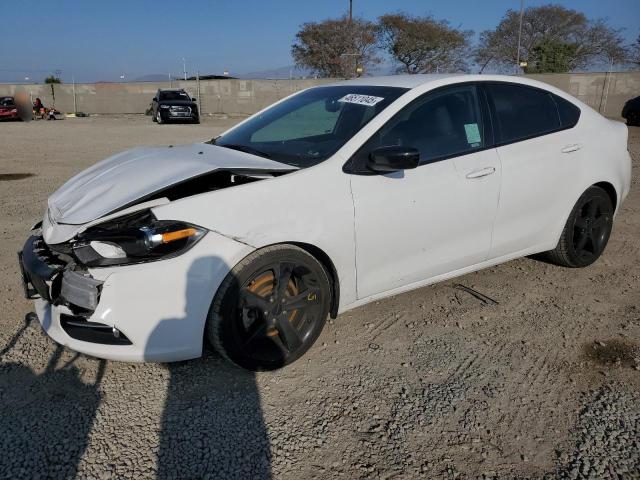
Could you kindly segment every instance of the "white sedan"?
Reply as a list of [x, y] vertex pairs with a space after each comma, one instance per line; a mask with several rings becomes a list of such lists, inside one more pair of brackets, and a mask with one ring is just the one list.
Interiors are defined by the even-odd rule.
[[44, 330], [57, 342], [93, 356], [126, 361], [176, 361], [200, 356], [206, 339], [225, 357], [246, 369], [267, 370], [285, 366], [303, 355], [318, 338], [326, 318], [378, 299], [527, 255], [544, 252], [555, 262], [566, 267], [586, 267], [602, 255], [610, 235], [614, 218], [630, 188], [631, 162], [627, 147], [627, 127], [604, 117], [561, 90], [525, 78], [483, 75], [417, 75], [359, 79], [303, 90], [256, 114], [207, 143], [135, 149], [108, 158], [71, 179], [49, 198], [47, 212], [19, 254], [27, 297], [35, 299], [37, 313]]

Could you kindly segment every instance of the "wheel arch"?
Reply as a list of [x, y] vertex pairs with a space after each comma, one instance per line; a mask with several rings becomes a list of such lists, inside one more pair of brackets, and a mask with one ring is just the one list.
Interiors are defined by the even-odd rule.
[[603, 182], [598, 182], [590, 186], [598, 187], [602, 189], [606, 192], [610, 199], [612, 203], [615, 212], [617, 210], [618, 202], [617, 204], [618, 199], [618, 195], [614, 185], [606, 181], [601, 181]]
[[340, 296], [340, 291], [339, 278], [334, 264], [329, 255], [320, 248], [314, 245], [302, 242], [297, 242], [282, 242], [278, 244], [285, 244], [294, 245], [304, 250], [321, 263], [327, 272], [330, 280], [331, 294], [330, 317], [335, 319], [338, 313]]

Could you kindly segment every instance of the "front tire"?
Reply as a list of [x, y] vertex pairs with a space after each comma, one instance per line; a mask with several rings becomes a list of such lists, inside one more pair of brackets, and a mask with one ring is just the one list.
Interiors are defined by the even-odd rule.
[[286, 366], [299, 358], [314, 344], [321, 332], [329, 312], [331, 300], [331, 289], [327, 273], [322, 265], [311, 255], [301, 248], [291, 245], [274, 245], [252, 253], [232, 269], [218, 289], [209, 312], [206, 327], [206, 336], [220, 354], [239, 366], [249, 370], [273, 370]]
[[578, 200], [571, 212], [562, 232], [559, 242], [555, 249], [546, 253], [552, 262], [565, 267], [578, 268], [585, 267], [595, 262], [603, 252], [608, 242], [612, 228], [614, 208], [608, 194], [601, 188], [593, 186], [585, 191]]
[[163, 120], [159, 109], [156, 114], [156, 123], [161, 124], [163, 124]]

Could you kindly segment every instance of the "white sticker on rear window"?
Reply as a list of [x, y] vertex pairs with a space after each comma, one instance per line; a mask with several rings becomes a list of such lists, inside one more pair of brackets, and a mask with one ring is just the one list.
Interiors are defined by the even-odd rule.
[[381, 97], [373, 96], [358, 94], [348, 94], [338, 100], [339, 102], [356, 104], [360, 105], [369, 106], [374, 106], [385, 98]]

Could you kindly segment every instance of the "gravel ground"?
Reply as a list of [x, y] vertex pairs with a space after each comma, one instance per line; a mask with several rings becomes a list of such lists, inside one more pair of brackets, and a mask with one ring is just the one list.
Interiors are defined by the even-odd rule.
[[[22, 298], [15, 252], [21, 247], [30, 225], [41, 218], [47, 196], [71, 175], [110, 154], [141, 144], [185, 143], [209, 138], [238, 119], [205, 119], [201, 125], [156, 125], [144, 117], [123, 116], [0, 125], [0, 227], [3, 239], [0, 250], [0, 478], [275, 478], [279, 479], [390, 478], [640, 478], [640, 194], [638, 175], [640, 163], [640, 128], [631, 128], [629, 148], [635, 161], [632, 192], [619, 213], [607, 251], [597, 263], [584, 270], [568, 270], [532, 259], [522, 259], [362, 307], [329, 322], [315, 347], [301, 361], [279, 372], [252, 374], [227, 365], [212, 351], [199, 360], [170, 364], [129, 364], [102, 361], [59, 348], [41, 332], [30, 303]], [[498, 304], [485, 303], [454, 285], [469, 286], [496, 300]]]

